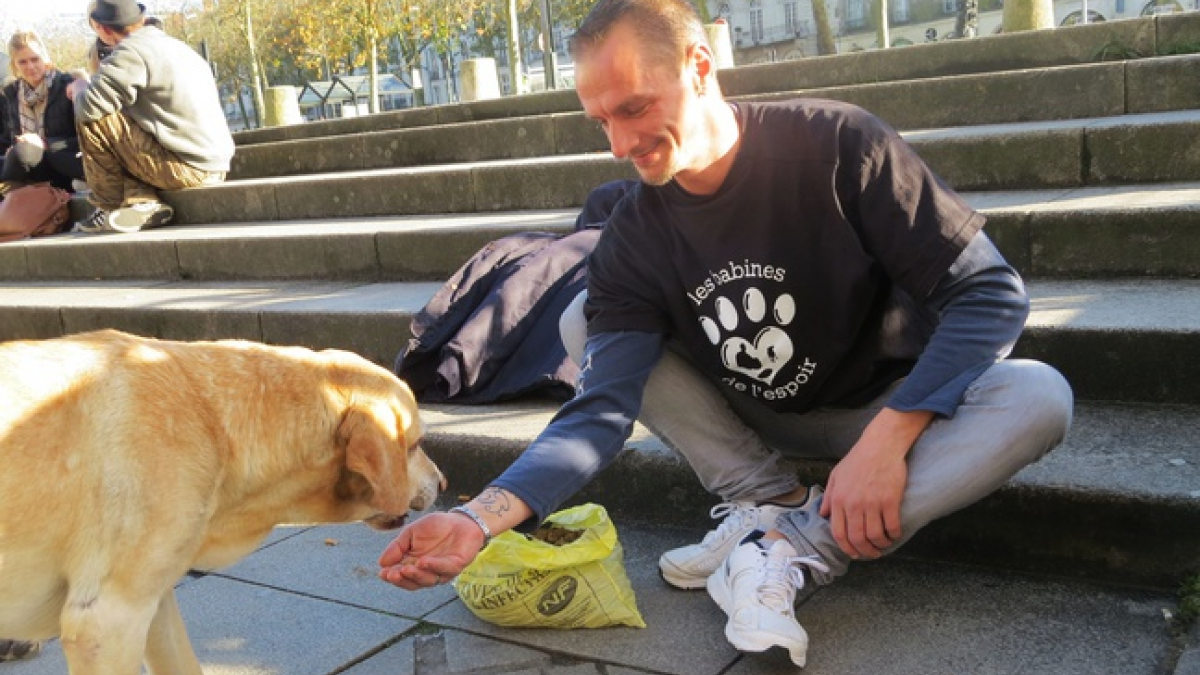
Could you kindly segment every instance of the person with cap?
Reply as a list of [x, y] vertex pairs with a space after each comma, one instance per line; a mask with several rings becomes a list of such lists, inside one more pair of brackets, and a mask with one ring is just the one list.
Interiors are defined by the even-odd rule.
[[76, 81], [71, 88], [91, 203], [97, 209], [76, 227], [83, 232], [131, 232], [168, 223], [174, 215], [173, 208], [159, 201], [158, 190], [176, 190], [223, 182], [235, 149], [211, 70], [200, 55], [184, 43], [147, 24], [144, 5], [131, 0], [98, 0], [88, 17], [99, 39], [114, 49], [88, 81]]
[[74, 120], [73, 106], [66, 91], [73, 80], [72, 75], [56, 69], [44, 41], [32, 31], [16, 31], [8, 42], [10, 71], [15, 79], [5, 87], [0, 95], [0, 148], [3, 158], [0, 173], [0, 195], [22, 185], [47, 181], [59, 189], [73, 190], [73, 181], [81, 181], [84, 176]]

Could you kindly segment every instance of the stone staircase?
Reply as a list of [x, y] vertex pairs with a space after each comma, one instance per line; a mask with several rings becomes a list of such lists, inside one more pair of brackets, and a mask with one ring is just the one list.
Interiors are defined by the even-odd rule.
[[[1191, 13], [735, 69], [721, 73], [723, 90], [736, 101], [813, 95], [858, 103], [892, 123], [941, 176], [988, 217], [987, 231], [1028, 282], [1034, 310], [1016, 353], [1048, 361], [1068, 376], [1078, 400], [1075, 426], [1066, 444], [990, 498], [926, 529], [903, 550], [904, 557], [1170, 591], [1200, 568], [1200, 214], [1200, 53], [1200, 13]], [[166, 194], [180, 225], [130, 236], [68, 235], [0, 246], [0, 339], [41, 338], [105, 327], [173, 339], [246, 338], [274, 343], [350, 349], [389, 367], [407, 338], [409, 320], [451, 273], [484, 243], [509, 233], [534, 230], [566, 232], [590, 187], [635, 173], [610, 157], [602, 132], [583, 117], [573, 92], [558, 91], [512, 99], [435, 107], [241, 133], [231, 179], [225, 185]], [[429, 451], [452, 480], [451, 494], [471, 494], [506, 466], [549, 420], [554, 404], [528, 399], [498, 406], [425, 406]], [[702, 492], [685, 465], [642, 429], [621, 459], [580, 496], [603, 504], [619, 519], [689, 528], [705, 528], [712, 498]], [[830, 466], [814, 462], [798, 467], [811, 480], [821, 480]]]

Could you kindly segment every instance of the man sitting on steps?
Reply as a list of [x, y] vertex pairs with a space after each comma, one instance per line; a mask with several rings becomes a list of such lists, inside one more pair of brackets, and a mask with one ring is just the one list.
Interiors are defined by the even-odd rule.
[[[1071, 421], [1073, 392], [1058, 371], [1039, 362], [1006, 358], [1023, 328], [1030, 304], [1021, 280], [981, 230], [985, 220], [939, 179], [891, 127], [858, 107], [831, 101], [729, 102], [723, 98], [706, 32], [689, 0], [599, 0], [572, 39], [577, 91], [585, 113], [605, 130], [614, 156], [631, 160], [641, 179], [616, 205], [589, 260], [587, 296], [563, 314], [565, 347], [582, 364], [576, 394], [518, 460], [474, 499], [449, 513], [431, 513], [404, 528], [381, 556], [381, 578], [405, 589], [423, 588], [450, 580], [472, 560], [492, 533], [536, 525], [620, 454], [637, 418], [685, 457], [703, 485], [725, 502], [711, 512], [723, 522], [697, 543], [663, 553], [658, 564], [665, 582], [682, 589], [705, 589], [728, 618], [724, 636], [739, 650], [757, 652], [781, 646], [803, 667], [808, 640], [793, 611], [797, 590], [806, 583], [830, 584], [857, 562], [890, 554], [928, 523], [984, 498], [1062, 441]], [[836, 460], [824, 490], [801, 484], [789, 457]]]
[[221, 182], [229, 168], [234, 149], [210, 66], [188, 45], [145, 23], [144, 6], [132, 0], [98, 0], [88, 18], [101, 41], [115, 48], [89, 81], [77, 80], [70, 91], [73, 97], [86, 178], [96, 211], [77, 226], [84, 232], [129, 232], [165, 224], [174, 216], [171, 207], [158, 201], [157, 189], [174, 190]]

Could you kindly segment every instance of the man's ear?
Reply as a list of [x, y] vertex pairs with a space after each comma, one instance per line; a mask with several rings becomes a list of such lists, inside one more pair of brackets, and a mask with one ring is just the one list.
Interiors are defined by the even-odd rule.
[[382, 512], [392, 515], [407, 513], [407, 468], [406, 453], [402, 447], [398, 453], [393, 450], [398, 445], [403, 446], [403, 438], [396, 438], [369, 407], [353, 406], [347, 410], [337, 431], [337, 443], [344, 448], [346, 468], [364, 478], [372, 489], [373, 495], [370, 503]]
[[688, 48], [686, 67], [690, 70], [694, 81], [695, 92], [702, 95], [708, 91], [709, 79], [715, 76], [716, 70], [714, 56], [711, 50], [706, 44], [697, 43]]

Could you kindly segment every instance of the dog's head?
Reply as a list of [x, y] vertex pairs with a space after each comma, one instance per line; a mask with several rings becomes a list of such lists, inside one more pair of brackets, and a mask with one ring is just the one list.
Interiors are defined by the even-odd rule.
[[360, 506], [364, 522], [378, 529], [391, 529], [403, 524], [409, 510], [423, 510], [432, 505], [440, 489], [444, 489], [445, 482], [439, 470], [421, 448], [423, 429], [415, 399], [408, 386], [388, 373], [389, 385], [384, 395], [374, 388], [355, 392], [343, 415], [336, 433], [337, 442], [344, 454], [343, 470], [337, 484], [337, 498]]

